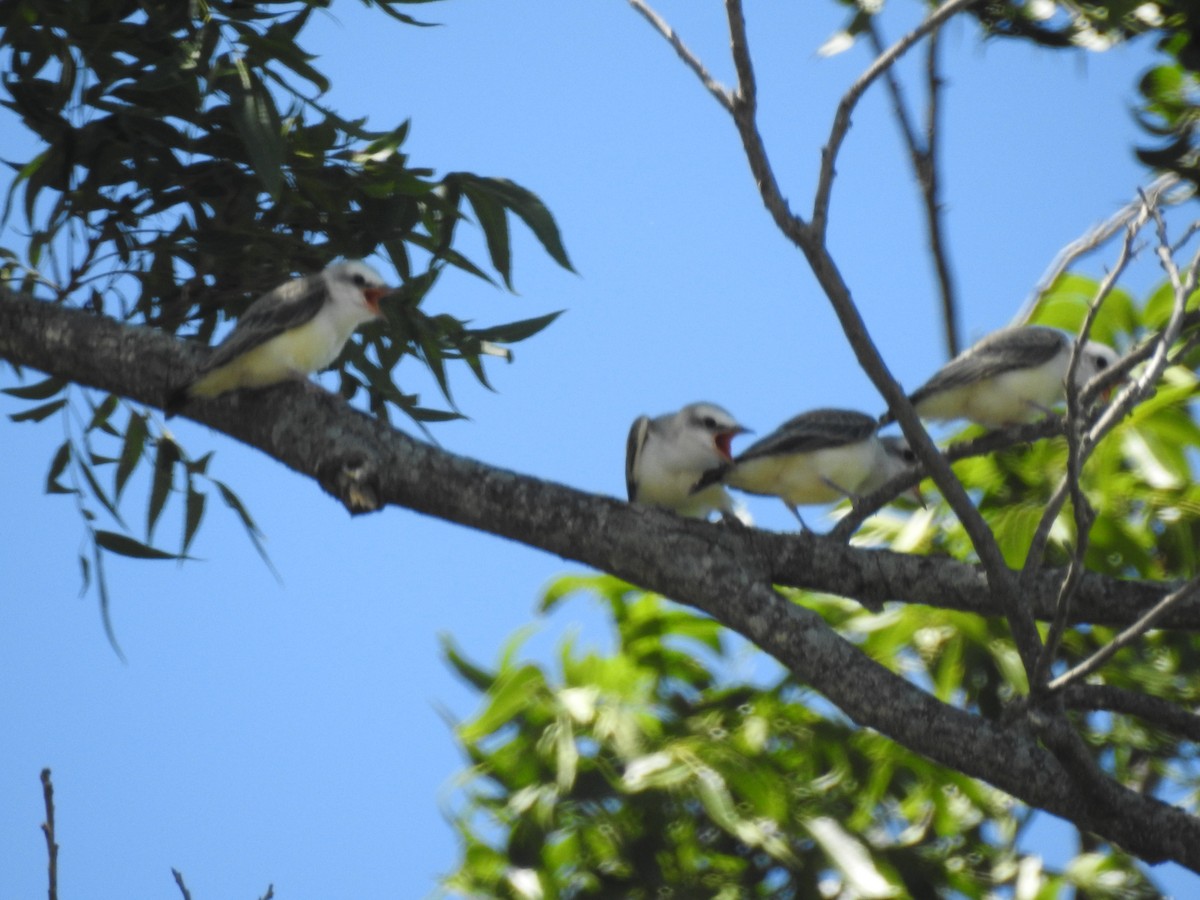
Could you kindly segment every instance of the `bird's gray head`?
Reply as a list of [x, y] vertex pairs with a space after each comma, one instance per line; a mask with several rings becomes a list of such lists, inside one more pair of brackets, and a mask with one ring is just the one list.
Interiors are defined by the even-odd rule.
[[1076, 373], [1075, 382], [1077, 388], [1082, 388], [1092, 377], [1111, 368], [1118, 361], [1119, 356], [1115, 350], [1104, 344], [1093, 341], [1087, 341], [1083, 346], [1080, 352], [1080, 358]]
[[329, 287], [331, 297], [337, 302], [351, 303], [364, 309], [369, 313], [369, 317], [381, 316], [380, 300], [391, 291], [380, 274], [368, 264], [360, 260], [347, 260], [334, 263], [327, 267], [323, 273]]
[[690, 404], [682, 408], [675, 416], [676, 424], [681, 434], [689, 435], [705, 445], [709, 449], [713, 449], [722, 460], [728, 462], [732, 460], [731, 441], [734, 436], [748, 431], [727, 410], [715, 404], [702, 402]]
[[[860, 490], [864, 493], [870, 493], [878, 489], [897, 475], [916, 466], [917, 458], [907, 439], [901, 436], [884, 436], [879, 439], [884, 451], [883, 464], [878, 467]], [[923, 507], [925, 502], [917, 484], [905, 492]]]

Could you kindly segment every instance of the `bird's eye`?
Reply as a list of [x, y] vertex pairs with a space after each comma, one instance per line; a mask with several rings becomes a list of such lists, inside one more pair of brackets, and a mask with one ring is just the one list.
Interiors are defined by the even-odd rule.
[[702, 425], [709, 430], [715, 430], [719, 427], [716, 421], [712, 416], [705, 416], [702, 421]]
[[361, 288], [366, 286], [366, 280], [365, 276], [360, 273], [357, 273], [352, 276], [352, 281], [354, 285]]
[[907, 448], [902, 451], [902, 458], [907, 462], [912, 463], [917, 461], [916, 453], [912, 449]]
[[1107, 368], [1108, 364], [1108, 360], [1102, 356], [1096, 356], [1095, 359], [1095, 364], [1098, 371], [1102, 371]]

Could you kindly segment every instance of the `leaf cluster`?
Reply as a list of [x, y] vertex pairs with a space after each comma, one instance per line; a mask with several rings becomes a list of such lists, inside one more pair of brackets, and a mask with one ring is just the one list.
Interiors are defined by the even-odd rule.
[[[551, 257], [569, 270], [570, 262], [553, 218], [536, 194], [505, 179], [458, 171], [441, 177], [412, 163], [403, 149], [410, 123], [379, 130], [338, 113], [322, 100], [331, 85], [301, 41], [304, 29], [329, 0], [271, 3], [129, 0], [100, 4], [53, 0], [0, 1], [1, 104], [24, 124], [40, 148], [30, 160], [6, 160], [14, 172], [0, 224], [27, 229], [24, 247], [0, 247], [0, 281], [16, 292], [52, 292], [53, 299], [211, 344], [254, 299], [289, 278], [319, 270], [335, 258], [385, 256], [400, 277], [402, 287], [385, 304], [387, 318], [354, 337], [337, 363], [344, 397], [360, 397], [380, 417], [396, 409], [420, 425], [460, 417], [452, 398], [448, 363], [460, 361], [487, 387], [486, 357], [512, 358], [506, 346], [530, 337], [551, 323], [557, 312], [481, 327], [447, 313], [429, 314], [423, 304], [447, 267], [512, 289], [511, 217], [522, 220]], [[85, 515], [93, 573], [100, 573], [100, 550], [135, 555], [185, 556], [206, 508], [192, 481], [205, 473], [151, 415], [110, 397], [97, 400], [52, 380], [9, 392], [34, 404], [12, 418], [28, 422], [74, 414], [48, 480], [53, 485], [68, 466], [79, 478], [76, 495], [113, 517], [118, 532], [95, 531]], [[130, 534], [116, 508], [131, 473], [144, 461], [152, 470], [144, 539]], [[152, 548], [153, 530], [173, 485], [182, 485], [185, 526], [178, 554]], [[398, 379], [406, 357], [431, 374], [449, 408], [430, 406]], [[458, 250], [460, 226], [473, 218], [486, 239], [487, 263], [475, 262]], [[418, 0], [379, 0], [373, 4], [403, 25], [422, 24], [402, 10]], [[96, 460], [117, 460], [115, 484], [106, 491], [93, 471]], [[247, 510], [226, 487], [220, 493], [255, 536]]]
[[[453, 817], [463, 845], [461, 866], [444, 881], [453, 892], [480, 897], [810, 897], [991, 896], [1023, 877], [1037, 879], [1038, 896], [1053, 896], [1064, 886], [1117, 889], [1123, 897], [1154, 896], [1153, 887], [1125, 856], [1082, 854], [1060, 872], [1045, 871], [1016, 847], [1029, 816], [1002, 793], [919, 757], [876, 734], [858, 729], [789, 677], [772, 672], [750, 680], [736, 678], [736, 652], [718, 625], [608, 576], [560, 578], [542, 600], [545, 610], [580, 592], [602, 603], [614, 622], [616, 648], [608, 654], [564, 644], [557, 673], [518, 659], [515, 641], [492, 670], [468, 661], [450, 644], [446, 654], [455, 671], [482, 696], [479, 712], [456, 730], [469, 761], [464, 804]], [[909, 609], [891, 613], [884, 624], [846, 600], [796, 593], [794, 599], [820, 611], [869, 653], [948, 694], [958, 693], [963, 668], [995, 654], [998, 643], [986, 624], [970, 617]]]

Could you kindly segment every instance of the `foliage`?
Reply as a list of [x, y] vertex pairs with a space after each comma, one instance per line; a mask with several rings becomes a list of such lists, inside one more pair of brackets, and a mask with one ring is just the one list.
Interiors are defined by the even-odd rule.
[[[446, 654], [457, 673], [481, 695], [480, 711], [456, 730], [470, 763], [463, 806], [453, 820], [463, 842], [462, 865], [444, 881], [455, 895], [510, 898], [653, 897], [873, 897], [992, 896], [1021, 882], [1021, 897], [1053, 897], [1068, 885], [1102, 896], [1147, 897], [1157, 893], [1135, 862], [1121, 854], [1082, 852], [1061, 870], [1046, 869], [1038, 855], [1017, 848], [1033, 816], [1000, 792], [925, 760], [875, 733], [857, 728], [776, 667], [752, 680], [737, 679], [729, 635], [713, 623], [608, 576], [561, 578], [543, 598], [547, 610], [580, 591], [603, 603], [616, 625], [616, 648], [608, 654], [564, 644], [557, 673], [518, 659], [515, 641], [492, 670], [467, 661], [450, 645]], [[964, 691], [963, 674], [1012, 667], [1011, 651], [990, 625], [973, 616], [906, 607], [876, 618], [846, 600], [796, 592], [793, 599], [819, 611], [868, 654], [946, 696]]]
[[[629, 896], [797, 897], [984, 896], [1056, 897], [1071, 888], [1095, 897], [1148, 897], [1160, 895], [1140, 863], [1082, 833], [1075, 858], [1053, 870], [1021, 838], [1037, 815], [998, 792], [847, 722], [812, 692], [776, 670], [751, 680], [738, 679], [726, 631], [608, 576], [564, 578], [549, 589], [542, 606], [550, 610], [573, 592], [589, 593], [611, 611], [618, 643], [610, 655], [565, 643], [554, 674], [518, 658], [516, 641], [490, 671], [447, 649], [451, 665], [482, 696], [479, 713], [456, 729], [469, 763], [464, 802], [454, 819], [464, 847], [459, 868], [445, 879], [448, 890], [470, 896], [515, 898]], [[1169, 368], [1158, 392], [1104, 440], [1084, 470], [1083, 487], [1099, 513], [1086, 556], [1087, 569], [1123, 578], [1172, 579], [1196, 575], [1198, 490], [1193, 469], [1200, 432], [1189, 406], [1198, 384], [1192, 367]], [[851, 601], [792, 590], [789, 598], [817, 612], [863, 652], [947, 702], [994, 720], [1028, 692], [1027, 677], [1004, 621], [904, 604], [873, 616]], [[1057, 437], [961, 461], [954, 466], [1013, 566], [1022, 566], [1041, 513], [1065, 470], [1066, 441]], [[1082, 711], [1072, 714], [1097, 764], [1124, 786], [1179, 802], [1200, 789], [1195, 744], [1133, 715]], [[1148, 695], [1187, 709], [1200, 699], [1200, 658], [1191, 635], [1164, 629], [1117, 657], [1092, 683]], [[858, 539], [911, 553], [971, 558], [971, 541], [943, 501], [927, 508], [874, 518]], [[1170, 286], [1153, 290], [1142, 304], [1120, 287], [1108, 293], [1092, 326], [1093, 337], [1125, 350], [1164, 323]], [[1077, 332], [1101, 285], [1071, 272], [1057, 279], [1033, 310], [1033, 321]], [[1055, 672], [1079, 663], [1113, 638], [1113, 629], [1097, 626], [1066, 631]], [[1078, 539], [1069, 504], [1051, 531], [1046, 563], [1065, 566]]]
[[[17, 114], [41, 147], [31, 160], [9, 162], [16, 174], [4, 208], [4, 223], [20, 215], [29, 231], [25, 248], [0, 248], [3, 280], [14, 291], [50, 287], [55, 300], [209, 342], [256, 297], [288, 278], [318, 270], [334, 258], [386, 255], [402, 280], [401, 290], [386, 303], [387, 322], [364, 329], [338, 361], [345, 397], [362, 396], [380, 417], [396, 409], [420, 424], [457, 417], [458, 412], [427, 407], [399, 386], [399, 366], [409, 356], [432, 373], [446, 400], [452, 403], [447, 361], [462, 360], [485, 386], [484, 356], [507, 356], [501, 345], [525, 339], [549, 324], [556, 314], [479, 328], [448, 314], [428, 315], [421, 306], [448, 266], [491, 281], [493, 276], [455, 249], [458, 227], [472, 212], [485, 237], [490, 266], [502, 285], [512, 288], [509, 214], [522, 220], [559, 265], [571, 267], [553, 218], [535, 194], [509, 181], [460, 171], [437, 178], [430, 169], [413, 166], [403, 151], [409, 122], [379, 131], [334, 111], [321, 100], [330, 85], [300, 41], [306, 24], [329, 0], [262, 5], [224, 0], [131, 0], [102, 4], [7, 0], [1, 4], [4, 106]], [[183, 558], [206, 509], [198, 488], [209, 457], [193, 460], [153, 416], [114, 397], [97, 398], [52, 379], [8, 392], [33, 404], [13, 420], [36, 422], [58, 414], [68, 434], [51, 467], [50, 489], [75, 493], [85, 518], [94, 570], [100, 576], [102, 551]], [[144, 464], [152, 469], [144, 542], [130, 534], [116, 508], [132, 474]], [[155, 525], [170, 496], [182, 496], [183, 534], [176, 554], [151, 549]], [[402, 9], [417, 0], [382, 0], [375, 5], [401, 23], [420, 24]], [[107, 513], [123, 538], [99, 540], [96, 514]], [[212, 482], [253, 533], [253, 524], [228, 485]], [[115, 474], [108, 488], [96, 469], [107, 464]], [[59, 479], [69, 468], [72, 487]]]

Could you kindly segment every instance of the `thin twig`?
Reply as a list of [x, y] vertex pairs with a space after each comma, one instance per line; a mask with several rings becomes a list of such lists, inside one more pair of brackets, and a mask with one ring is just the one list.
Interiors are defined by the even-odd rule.
[[176, 869], [172, 868], [171, 871], [175, 881], [183, 896], [184, 900], [192, 900], [191, 896], [184, 882], [182, 874]]
[[[1137, 233], [1130, 225], [1113, 268], [1102, 279], [1091, 302], [1073, 349], [1065, 380], [1067, 411], [1068, 470], [1056, 489], [1034, 534], [1022, 573], [1022, 581], [1027, 582], [1039, 570], [1049, 534], [1068, 495], [1076, 505], [1077, 528], [1082, 525], [1080, 503], [1086, 505], [1086, 499], [1078, 489], [1079, 478], [1083, 464], [1095, 445], [1082, 446], [1083, 434], [1081, 430], [1082, 412], [1088, 406], [1082, 393], [1075, 382], [1083, 348], [1088, 339], [1096, 317], [1132, 258], [1132, 245]], [[1077, 544], [1076, 556], [1082, 558], [1081, 544]]]
[[1013, 325], [1027, 324], [1042, 298], [1054, 285], [1072, 263], [1102, 246], [1129, 224], [1143, 218], [1147, 205], [1171, 205], [1183, 202], [1194, 193], [1190, 186], [1170, 195], [1166, 193], [1180, 183], [1179, 177], [1173, 173], [1167, 173], [1156, 179], [1143, 190], [1142, 196], [1136, 197], [1111, 216], [1059, 251], [1046, 271], [1036, 284], [1031, 294], [1012, 321]]
[[812, 215], [812, 226], [819, 240], [824, 241], [837, 155], [851, 123], [851, 113], [869, 86], [918, 41], [953, 15], [971, 4], [974, 0], [948, 0], [933, 11], [919, 26], [899, 40], [877, 58], [844, 95], [837, 109], [829, 138], [823, 150]]
[[51, 772], [50, 768], [44, 768], [40, 775], [43, 791], [46, 819], [41, 827], [46, 841], [48, 857], [48, 900], [57, 900], [57, 862], [59, 847], [56, 841], [55, 828], [55, 815]]
[[1047, 685], [1047, 691], [1058, 691], [1086, 677], [1098, 669], [1120, 650], [1127, 646], [1144, 634], [1174, 606], [1194, 595], [1200, 587], [1200, 577], [1196, 577], [1162, 599], [1137, 620], [1117, 635], [1107, 644], [1097, 650], [1081, 663], [1051, 681]]
[[[940, 292], [947, 358], [953, 358], [959, 354], [957, 303], [943, 228], [943, 206], [940, 199], [940, 182], [937, 165], [939, 96], [943, 82], [938, 73], [937, 57], [940, 29], [935, 28], [930, 34], [927, 52], [927, 103], [924, 140], [919, 138], [893, 66], [884, 72], [884, 82], [891, 96], [894, 113], [909, 154], [924, 204], [928, 243], [933, 259]], [[886, 48], [873, 17], [869, 22], [867, 32], [876, 55], [881, 55]]]
[[[810, 267], [829, 300], [859, 364], [887, 402], [919, 460], [934, 481], [963, 526], [983, 566], [990, 585], [1007, 616], [1019, 654], [1030, 675], [1042, 643], [1032, 616], [1020, 603], [1015, 578], [1007, 566], [993, 533], [932, 441], [900, 385], [885, 365], [816, 224], [809, 226], [792, 213], [782, 195], [767, 156], [756, 121], [756, 92], [741, 0], [726, 0], [732, 51], [738, 82], [734, 104], [734, 119], [763, 201], [781, 230], [804, 253]], [[847, 94], [838, 110], [844, 121], [833, 125], [839, 143], [848, 125], [849, 111], [863, 90], [911, 44], [965, 4], [959, 0], [949, 0], [918, 28], [881, 56]], [[821, 170], [831, 178], [833, 153], [827, 152]], [[828, 185], [825, 181], [826, 197], [816, 208], [828, 203]]]
[[670, 44], [680, 58], [697, 76], [707, 89], [728, 112], [733, 112], [733, 104], [729, 91], [712, 76], [694, 53], [689, 50], [677, 33], [660, 15], [641, 0], [629, 0], [630, 5], [646, 19]]

